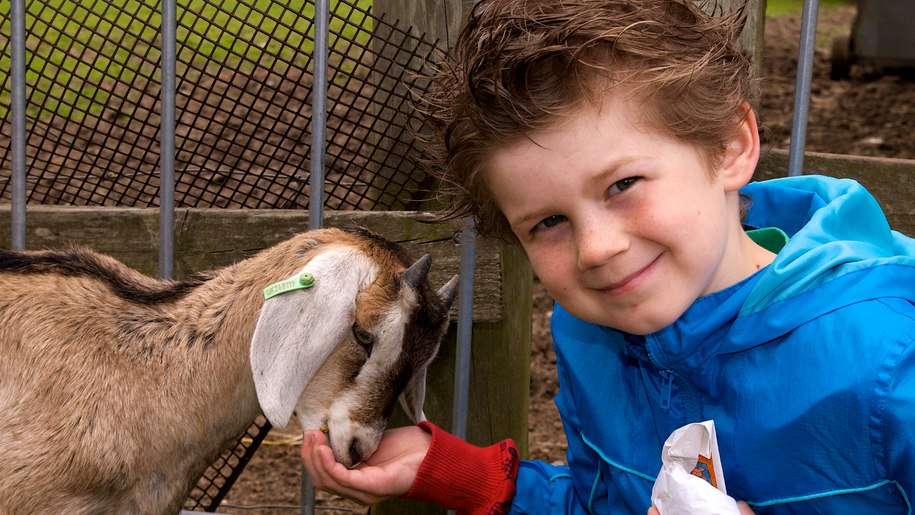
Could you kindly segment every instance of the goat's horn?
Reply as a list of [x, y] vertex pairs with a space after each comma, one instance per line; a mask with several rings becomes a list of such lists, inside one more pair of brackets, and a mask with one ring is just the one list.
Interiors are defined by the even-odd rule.
[[429, 271], [431, 266], [431, 256], [427, 254], [421, 257], [406, 270], [403, 272], [403, 280], [415, 290], [419, 290]]
[[438, 290], [438, 294], [446, 304], [449, 309], [457, 296], [459, 283], [459, 276], [456, 274], [445, 284]]

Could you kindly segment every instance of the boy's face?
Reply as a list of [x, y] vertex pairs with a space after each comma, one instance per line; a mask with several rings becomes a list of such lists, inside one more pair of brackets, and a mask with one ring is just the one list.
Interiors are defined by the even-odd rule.
[[[694, 146], [639, 126], [636, 112], [610, 95], [600, 107], [587, 105], [561, 126], [542, 131], [496, 151], [488, 162], [487, 183], [497, 204], [523, 246], [538, 276], [557, 302], [580, 319], [637, 334], [649, 334], [674, 322], [697, 298], [736, 283], [770, 262], [773, 256], [752, 244], [742, 231], [739, 219], [738, 189], [748, 182], [755, 164], [755, 154], [748, 172], [741, 145], [752, 141], [738, 136], [725, 154], [722, 165], [712, 171]], [[755, 120], [751, 120], [743, 135], [755, 139]]]

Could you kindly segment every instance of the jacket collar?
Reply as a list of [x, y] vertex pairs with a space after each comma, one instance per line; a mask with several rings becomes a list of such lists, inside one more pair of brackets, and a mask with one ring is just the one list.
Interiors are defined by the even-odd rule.
[[773, 263], [733, 286], [699, 299], [672, 325], [644, 337], [627, 337], [628, 342], [643, 342], [649, 358], [660, 368], [683, 371], [700, 367], [717, 354], [741, 351], [781, 337], [807, 321], [849, 304], [881, 297], [900, 297], [915, 301], [911, 285], [915, 283], [915, 241], [891, 230], [877, 203], [865, 189], [853, 181], [814, 176], [801, 176], [754, 183], [743, 190], [753, 198], [746, 222], [752, 227], [777, 227], [791, 237]]
[[726, 289], [701, 297], [675, 322], [669, 326], [654, 333], [641, 337], [626, 336], [629, 341], [643, 340], [649, 357], [660, 368], [681, 371], [700, 367], [708, 360], [721, 351], [721, 345], [729, 339], [729, 332], [741, 309], [765, 269], [763, 269], [750, 277]]

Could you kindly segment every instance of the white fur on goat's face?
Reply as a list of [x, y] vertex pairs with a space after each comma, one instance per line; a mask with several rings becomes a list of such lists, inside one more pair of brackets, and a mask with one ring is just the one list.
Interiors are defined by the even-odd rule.
[[408, 414], [416, 421], [424, 419], [422, 411], [425, 389], [425, 370], [436, 354], [447, 323], [447, 313], [453, 298], [454, 280], [437, 294], [422, 287], [418, 290], [404, 281], [401, 273], [383, 272], [372, 259], [354, 248], [337, 248], [318, 254], [304, 269], [316, 278], [312, 288], [285, 293], [266, 302], [255, 331], [251, 357], [258, 394], [264, 412], [274, 425], [284, 426], [294, 408], [300, 425], [307, 430], [327, 425], [331, 445], [337, 461], [351, 467], [375, 451], [398, 395]]
[[[355, 465], [354, 456], [365, 458], [373, 453], [383, 433], [392, 403], [392, 389], [400, 368], [406, 326], [416, 306], [416, 294], [406, 288], [404, 292], [409, 301], [395, 304], [383, 314], [374, 327], [360, 326], [360, 330], [373, 334], [375, 342], [370, 351], [362, 347], [352, 334], [325, 363], [302, 394], [296, 407], [296, 413], [302, 428], [327, 427], [329, 440], [337, 461], [349, 466]], [[412, 373], [424, 373], [424, 369]], [[418, 412], [422, 418], [420, 405]], [[408, 410], [415, 419], [415, 414]]]

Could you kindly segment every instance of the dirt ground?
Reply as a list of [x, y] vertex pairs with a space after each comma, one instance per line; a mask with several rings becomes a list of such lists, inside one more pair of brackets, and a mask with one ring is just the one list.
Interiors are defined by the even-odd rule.
[[[854, 67], [850, 80], [834, 81], [829, 79], [829, 50], [833, 36], [849, 32], [854, 14], [854, 6], [820, 9], [817, 48], [807, 135], [807, 150], [821, 152], [915, 159], [915, 79], [903, 74], [886, 74]], [[219, 509], [224, 513], [267, 514], [295, 513], [298, 509], [300, 485], [300, 464], [297, 445], [279, 441], [282, 435], [277, 435], [277, 445], [263, 445]], [[759, 112], [766, 148], [788, 148], [791, 128], [800, 20], [798, 15], [767, 19], [763, 73], [762, 96]], [[531, 394], [529, 443], [531, 458], [551, 461], [564, 461], [565, 442], [561, 423], [552, 400], [558, 389], [555, 373], [555, 359], [548, 327], [552, 301], [542, 287], [535, 281]], [[362, 513], [367, 511], [340, 499], [319, 494], [318, 505], [329, 509]]]

